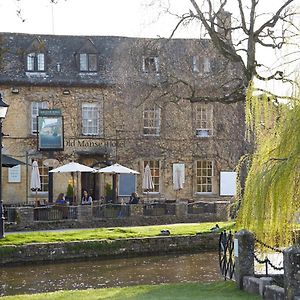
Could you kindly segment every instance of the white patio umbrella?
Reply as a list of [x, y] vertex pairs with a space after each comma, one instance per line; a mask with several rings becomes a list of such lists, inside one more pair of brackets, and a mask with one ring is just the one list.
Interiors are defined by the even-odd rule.
[[121, 165], [117, 163], [114, 164], [110, 166], [99, 169], [95, 172], [110, 174], [140, 174], [140, 173], [136, 171]]
[[[55, 173], [71, 173], [73, 184], [73, 204], [74, 202], [74, 173], [76, 173], [78, 178], [78, 174], [82, 172], [93, 172], [97, 171], [95, 169], [75, 162], [71, 162], [69, 163], [51, 170], [51, 171], [48, 172]], [[77, 187], [77, 199], [79, 199], [78, 186]], [[78, 183], [78, 180], [77, 181]]]
[[149, 191], [154, 189], [154, 185], [151, 173], [151, 170], [149, 164], [147, 164], [144, 170], [144, 172], [142, 184], [142, 189], [146, 191], [147, 191], [147, 201], [149, 196]]
[[40, 175], [37, 161], [33, 161], [32, 166], [31, 179], [30, 186], [31, 190], [35, 191], [35, 200], [37, 204], [37, 191], [42, 188], [41, 187]]
[[71, 162], [69, 163], [51, 170], [51, 171], [48, 172], [59, 173], [77, 172], [94, 172], [95, 170], [95, 169], [75, 162]]
[[97, 170], [96, 172], [104, 174], [109, 174], [113, 175], [113, 180], [114, 202], [117, 200], [117, 175], [120, 174], [133, 174], [135, 175], [140, 174], [139, 172], [121, 165], [117, 163], [114, 164]]

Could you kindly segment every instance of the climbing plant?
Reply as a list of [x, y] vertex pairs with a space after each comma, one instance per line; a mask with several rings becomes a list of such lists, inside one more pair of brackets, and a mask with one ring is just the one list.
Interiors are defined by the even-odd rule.
[[254, 146], [248, 173], [245, 184], [244, 192], [237, 218], [237, 225], [239, 229], [244, 228], [254, 232], [257, 238], [265, 242], [279, 246], [285, 246], [291, 244], [294, 238], [293, 234], [295, 226], [300, 216], [300, 140], [299, 136], [300, 128], [300, 105], [296, 101], [283, 103], [279, 103], [274, 99], [266, 95], [260, 96], [255, 96], [252, 84], [250, 84], [247, 95], [246, 106], [246, 121], [248, 128], [247, 138], [254, 140]]

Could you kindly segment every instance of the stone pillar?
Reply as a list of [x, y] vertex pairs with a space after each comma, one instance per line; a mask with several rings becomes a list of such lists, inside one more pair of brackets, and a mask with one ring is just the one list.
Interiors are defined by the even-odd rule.
[[28, 227], [32, 226], [34, 219], [34, 208], [32, 207], [17, 207], [16, 210], [16, 215], [17, 213], [16, 220], [17, 224], [21, 227]]
[[245, 230], [241, 230], [241, 231], [235, 234], [234, 246], [235, 262], [235, 277], [237, 286], [241, 289], [243, 289], [243, 276], [254, 276], [254, 239], [253, 234]]
[[78, 214], [77, 218], [79, 222], [85, 222], [92, 221], [93, 217], [92, 210], [92, 205], [78, 205]]
[[188, 205], [185, 203], [176, 203], [176, 216], [179, 217], [186, 217], [188, 214]]
[[284, 250], [283, 256], [284, 270], [284, 281], [285, 299], [292, 300], [297, 298], [295, 297], [300, 297], [300, 247], [293, 246]]
[[143, 215], [143, 209], [144, 205], [142, 204], [129, 204], [129, 216], [132, 217], [142, 217]]
[[229, 220], [230, 213], [229, 215], [229, 209], [230, 201], [217, 201], [215, 202], [216, 208], [216, 216], [218, 220], [225, 221]]

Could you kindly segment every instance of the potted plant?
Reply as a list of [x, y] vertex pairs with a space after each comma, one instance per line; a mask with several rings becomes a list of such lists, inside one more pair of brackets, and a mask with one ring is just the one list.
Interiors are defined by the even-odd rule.
[[67, 187], [66, 198], [65, 196], [66, 201], [70, 203], [71, 206], [73, 203], [73, 186], [70, 184], [69, 183]]
[[111, 184], [107, 183], [106, 182], [105, 189], [105, 198], [107, 203], [110, 202], [112, 202], [113, 198], [112, 200], [113, 193]]

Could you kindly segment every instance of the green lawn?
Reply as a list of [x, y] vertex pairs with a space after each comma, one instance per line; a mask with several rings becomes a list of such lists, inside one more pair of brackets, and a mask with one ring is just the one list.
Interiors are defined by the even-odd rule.
[[0, 297], [4, 300], [24, 300], [28, 299], [37, 300], [45, 300], [49, 299], [54, 300], [99, 300], [103, 299], [116, 300], [189, 300], [193, 299], [214, 300], [237, 300], [241, 299], [252, 300], [257, 300], [262, 298], [255, 295], [249, 294], [237, 289], [234, 282], [230, 282], [226, 282], [210, 283], [211, 284], [197, 283], [169, 284], [155, 285], [145, 285], [120, 288], [91, 289], [79, 291], [63, 291], [31, 295], [24, 295]]
[[[0, 245], [19, 245], [31, 243], [63, 242], [89, 240], [111, 239], [127, 238], [148, 237], [159, 236], [162, 229], [169, 229], [172, 235], [193, 235], [197, 233], [208, 233], [215, 223], [196, 223], [188, 224], [182, 223], [180, 224], [161, 225], [151, 226], [125, 227], [105, 228], [78, 230], [71, 230], [51, 232], [27, 232], [6, 234], [5, 238], [0, 240]], [[220, 230], [232, 228], [235, 222], [219, 222]]]

